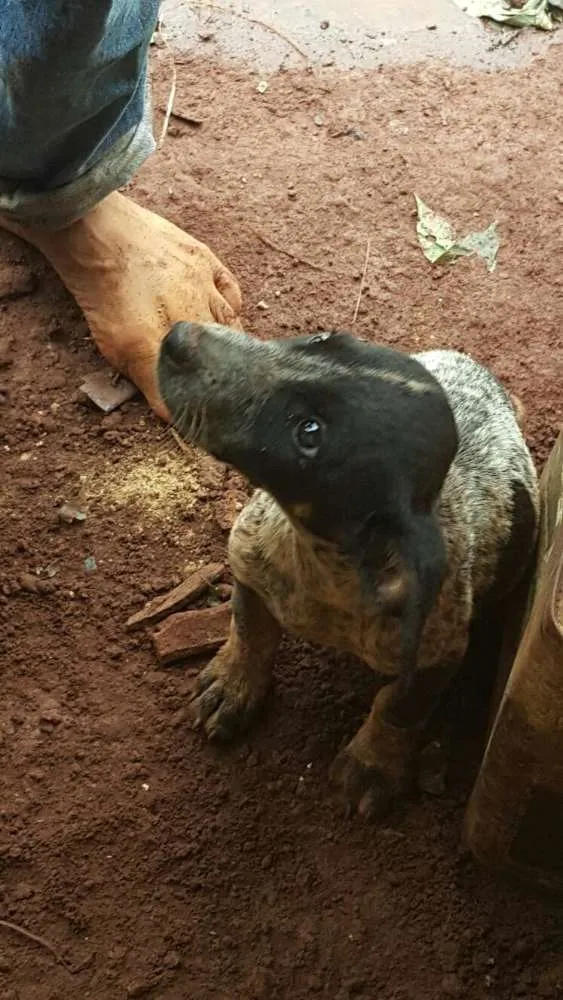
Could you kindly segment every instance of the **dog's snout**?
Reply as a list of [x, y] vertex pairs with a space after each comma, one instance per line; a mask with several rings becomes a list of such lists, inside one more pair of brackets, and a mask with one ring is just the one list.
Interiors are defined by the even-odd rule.
[[163, 358], [177, 367], [186, 369], [193, 367], [202, 330], [198, 324], [183, 322], [177, 322], [170, 330], [162, 342], [161, 351]]

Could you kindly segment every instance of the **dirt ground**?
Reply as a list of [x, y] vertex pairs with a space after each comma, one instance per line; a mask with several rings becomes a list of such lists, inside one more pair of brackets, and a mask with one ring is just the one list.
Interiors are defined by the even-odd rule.
[[[76, 308], [42, 260], [13, 237], [0, 237], [0, 290], [26, 293], [0, 302], [0, 364], [2, 697], [0, 701], [0, 916], [46, 938], [57, 954], [0, 926], [0, 1000], [115, 1000], [145, 996], [153, 1000], [300, 1000], [307, 998], [390, 1000], [510, 1000], [563, 996], [563, 922], [557, 905], [501, 883], [475, 867], [459, 844], [461, 818], [483, 733], [484, 706], [479, 695], [458, 699], [451, 773], [444, 798], [420, 800], [379, 828], [342, 817], [326, 783], [330, 761], [368, 707], [372, 681], [362, 666], [288, 641], [278, 662], [277, 685], [263, 719], [242, 744], [217, 752], [191, 731], [184, 706], [195, 667], [159, 670], [148, 639], [124, 632], [124, 621], [151, 594], [166, 589], [195, 565], [224, 556], [227, 528], [244, 497], [244, 487], [204, 457], [185, 455], [139, 399], [108, 418], [78, 401], [81, 376], [103, 367]], [[203, 120], [199, 127], [174, 118], [162, 150], [149, 161], [131, 187], [131, 195], [208, 242], [237, 273], [244, 288], [246, 328], [262, 337], [352, 325], [368, 238], [372, 247], [355, 332], [401, 348], [456, 347], [488, 364], [527, 405], [529, 441], [541, 466], [562, 418], [561, 126], [562, 46], [556, 46], [530, 67], [492, 74], [432, 64], [339, 74], [332, 69], [277, 74], [260, 95], [255, 74], [178, 56], [176, 110]], [[484, 227], [497, 218], [502, 242], [497, 271], [489, 275], [481, 261], [464, 259], [448, 270], [431, 269], [417, 245], [413, 212], [413, 191], [464, 230]], [[155, 52], [157, 131], [170, 86], [170, 52]], [[82, 524], [61, 524], [55, 512], [62, 502], [76, 502], [88, 515]], [[86, 572], [86, 557], [95, 557], [96, 571]]]

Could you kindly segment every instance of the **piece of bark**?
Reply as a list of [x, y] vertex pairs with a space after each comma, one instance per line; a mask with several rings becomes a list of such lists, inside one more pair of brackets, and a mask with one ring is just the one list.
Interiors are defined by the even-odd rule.
[[87, 376], [79, 389], [80, 394], [93, 403], [106, 414], [115, 410], [135, 396], [138, 390], [128, 379], [121, 377], [115, 382], [111, 373], [102, 371]]
[[171, 117], [186, 123], [193, 126], [198, 127], [202, 125], [205, 120], [190, 113], [185, 113], [178, 110], [173, 110], [171, 113]]
[[165, 666], [182, 660], [216, 650], [226, 641], [229, 635], [232, 610], [230, 603], [207, 608], [181, 612], [171, 615], [152, 636], [154, 647], [159, 661]]
[[200, 596], [208, 587], [222, 576], [225, 570], [224, 563], [211, 563], [202, 567], [188, 577], [178, 586], [166, 594], [158, 596], [150, 601], [139, 611], [129, 618], [126, 624], [126, 630], [131, 631], [142, 626], [154, 625], [171, 614], [180, 611], [193, 600]]

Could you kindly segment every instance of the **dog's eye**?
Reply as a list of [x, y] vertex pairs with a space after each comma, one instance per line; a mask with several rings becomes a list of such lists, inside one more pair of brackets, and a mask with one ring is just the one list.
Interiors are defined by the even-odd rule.
[[316, 344], [324, 342], [330, 339], [332, 335], [330, 332], [322, 332], [311, 337], [309, 343], [312, 344]]
[[317, 454], [321, 444], [323, 433], [323, 428], [319, 421], [315, 418], [308, 418], [300, 422], [296, 427], [294, 431], [294, 436], [296, 443], [302, 454], [309, 458], [314, 458]]

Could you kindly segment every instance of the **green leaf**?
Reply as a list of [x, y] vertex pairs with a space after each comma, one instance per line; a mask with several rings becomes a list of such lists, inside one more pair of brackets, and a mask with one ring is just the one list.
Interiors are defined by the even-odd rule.
[[561, 7], [561, 0], [526, 0], [520, 7], [507, 0], [454, 0], [457, 6], [472, 16], [489, 18], [501, 23], [520, 28], [527, 27], [534, 27], [544, 30], [552, 30], [556, 27], [549, 7]]
[[417, 234], [424, 253], [428, 260], [432, 263], [440, 261], [449, 251], [455, 242], [454, 232], [448, 221], [435, 213], [415, 194], [418, 215], [417, 228]]
[[418, 217], [417, 224], [417, 235], [424, 254], [431, 263], [453, 263], [460, 257], [478, 255], [485, 261], [489, 272], [494, 271], [500, 242], [497, 230], [497, 223], [493, 222], [485, 231], [470, 233], [462, 239], [457, 238], [451, 225], [446, 219], [434, 212], [415, 194]]
[[459, 242], [458, 246], [466, 250], [469, 254], [474, 253], [480, 256], [486, 262], [488, 271], [491, 272], [496, 269], [496, 259], [500, 245], [500, 241], [497, 229], [497, 223], [493, 222], [485, 231], [471, 233]]

